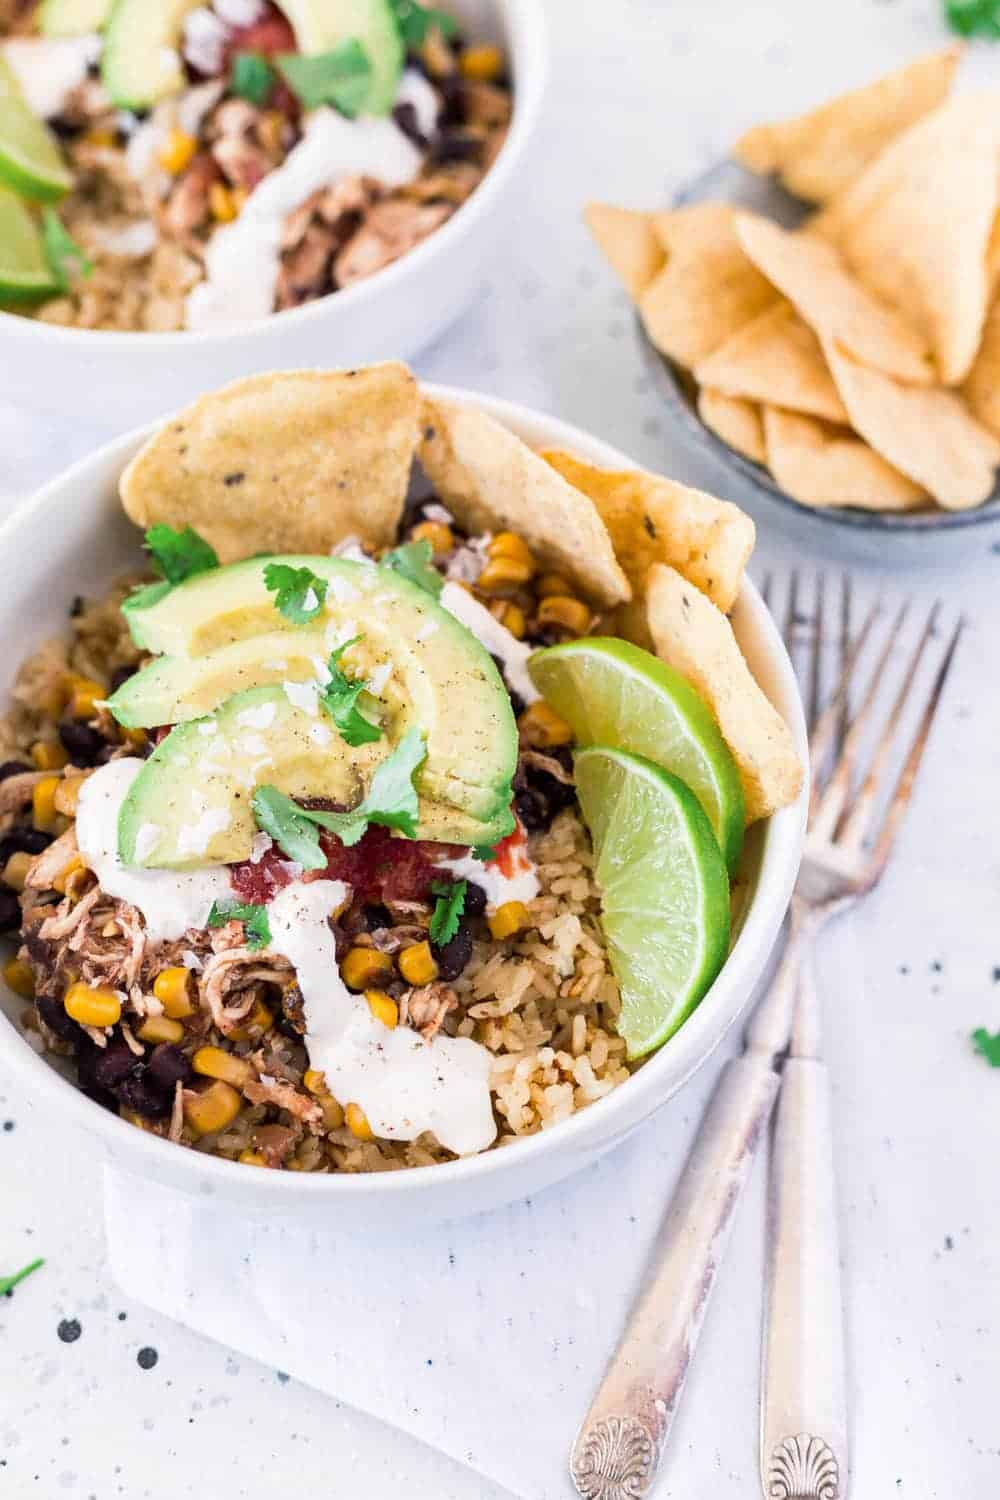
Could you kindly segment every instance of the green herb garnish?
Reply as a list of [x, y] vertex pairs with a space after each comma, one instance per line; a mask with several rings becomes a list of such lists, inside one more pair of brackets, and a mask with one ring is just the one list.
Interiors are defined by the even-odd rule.
[[446, 944], [454, 937], [458, 930], [460, 919], [464, 911], [467, 883], [464, 879], [453, 883], [443, 882], [434, 882], [431, 886], [432, 893], [437, 897], [429, 928], [431, 942], [439, 946]]
[[89, 276], [93, 270], [93, 264], [69, 233], [54, 209], [50, 206], [43, 209], [42, 226], [42, 241], [46, 260], [59, 289], [64, 292], [68, 290], [72, 280]]
[[328, 582], [306, 567], [294, 568], [286, 564], [270, 563], [264, 569], [265, 586], [268, 590], [276, 593], [275, 606], [284, 617], [296, 624], [307, 624], [321, 612], [326, 598]]
[[5, 1277], [0, 1277], [0, 1295], [9, 1294], [19, 1284], [44, 1264], [44, 1258], [37, 1258], [17, 1272]]
[[269, 945], [272, 940], [266, 906], [259, 904], [251, 904], [232, 901], [215, 901], [208, 916], [208, 927], [213, 928], [221, 927], [231, 920], [240, 920], [244, 924], [248, 948], [255, 950]]
[[433, 549], [429, 541], [421, 540], [402, 545], [389, 552], [381, 559], [379, 566], [390, 568], [437, 599], [443, 587], [443, 579], [432, 563]]
[[396, 829], [415, 839], [419, 805], [412, 777], [427, 755], [423, 732], [412, 728], [377, 767], [365, 798], [352, 811], [340, 813], [303, 808], [273, 785], [258, 787], [253, 796], [253, 807], [258, 826], [270, 835], [286, 855], [308, 869], [321, 869], [327, 864], [319, 845], [318, 827], [336, 834], [344, 845], [350, 847], [360, 841], [371, 822]]
[[944, 6], [947, 23], [953, 31], [965, 37], [977, 36], [995, 39], [1000, 38], [1000, 0], [945, 0]]
[[973, 1031], [971, 1038], [974, 1048], [987, 1062], [991, 1067], [1000, 1067], [1000, 1031], [991, 1034], [984, 1028], [980, 1027]]
[[423, 45], [429, 31], [435, 27], [448, 39], [458, 33], [458, 23], [452, 15], [440, 10], [422, 5], [416, 0], [390, 0], [402, 40], [408, 49], [415, 49]]
[[494, 861], [496, 856], [496, 848], [489, 845], [477, 845], [472, 848], [472, 856], [476, 859], [484, 863], [488, 863]]
[[313, 109], [326, 104], [332, 105], [348, 117], [361, 111], [369, 92], [373, 68], [366, 51], [355, 38], [350, 38], [331, 51], [314, 55], [284, 54], [275, 59], [278, 70], [305, 109]]
[[172, 587], [191, 577], [219, 566], [218, 556], [210, 544], [188, 525], [178, 531], [162, 522], [147, 529], [143, 542], [151, 556], [154, 570]]
[[236, 53], [232, 58], [230, 85], [232, 93], [258, 106], [262, 105], [266, 102], [275, 80], [274, 70], [262, 54], [250, 51]]
[[363, 638], [359, 634], [335, 649], [328, 659], [329, 681], [319, 694], [319, 702], [335, 724], [346, 743], [353, 747], [377, 741], [382, 735], [382, 728], [364, 717], [357, 706], [357, 700], [367, 687], [366, 681], [360, 679], [350, 680], [340, 671], [339, 662], [342, 654]]

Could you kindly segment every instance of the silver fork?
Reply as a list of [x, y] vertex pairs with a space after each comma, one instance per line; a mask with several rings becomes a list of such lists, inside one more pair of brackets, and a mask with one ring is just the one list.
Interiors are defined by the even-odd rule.
[[[810, 726], [811, 795], [805, 854], [791, 905], [787, 945], [768, 993], [747, 1027], [743, 1054], [725, 1066], [660, 1230], [641, 1296], [573, 1445], [570, 1468], [576, 1490], [587, 1500], [638, 1500], [650, 1491], [678, 1407], [739, 1197], [783, 1079], [784, 1095], [775, 1133], [769, 1199], [769, 1249], [761, 1395], [761, 1481], [765, 1495], [780, 1500], [844, 1500], [849, 1475], [843, 1337], [828, 1086], [809, 953], [818, 930], [874, 887], [886, 868], [912, 790], [962, 628], [959, 620], [931, 683], [903, 765], [881, 818], [877, 815], [904, 719], [913, 702], [920, 666], [936, 628], [937, 605], [927, 618], [856, 793], [853, 788], [866, 733], [872, 726], [886, 672], [896, 657], [907, 606], [898, 613], [854, 714], [849, 707], [879, 605], [873, 607], [853, 641], [850, 637], [850, 584], [842, 582], [840, 622], [841, 676], [826, 708], [819, 710], [827, 590], [820, 579], [805, 679]], [[792, 575], [785, 632], [791, 643], [799, 625], [799, 576]]]

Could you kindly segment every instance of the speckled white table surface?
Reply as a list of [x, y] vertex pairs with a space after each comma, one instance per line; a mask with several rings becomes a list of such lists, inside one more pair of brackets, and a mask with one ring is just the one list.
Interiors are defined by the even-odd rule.
[[[1000, 1331], [1000, 1078], [973, 1056], [966, 1037], [975, 1024], [1000, 1025], [996, 766], [1000, 719], [995, 690], [997, 532], [909, 575], [889, 557], [867, 564], [867, 582], [941, 593], [967, 610], [971, 624], [893, 877], [853, 921], [848, 940], [864, 977], [828, 994], [849, 1339], [855, 1482], [858, 1500], [981, 1500], [1000, 1491], [996, 1336]], [[588, 195], [650, 204], [711, 161], [750, 120], [796, 109], [943, 39], [935, 0], [760, 0], [741, 6], [730, 0], [547, 0], [553, 44], [552, 80], [536, 166], [490, 285], [469, 315], [416, 363], [423, 376], [492, 391], [560, 414], [606, 437], [649, 466], [746, 498], [696, 461], [670, 427], [639, 361], [629, 309], [581, 230], [578, 207]], [[0, 1270], [44, 1254], [47, 1266], [0, 1306], [0, 1498], [257, 1498], [291, 1489], [344, 1497], [497, 1500], [504, 1492], [410, 1438], [124, 1299], [108, 1276], [98, 1169], [82, 1142], [35, 1115], [6, 1083], [0, 1063]], [[757, 1495], [755, 1451], [762, 1187], [759, 1171], [747, 1195], [658, 1494], [735, 1500]], [[0, 492], [21, 494], [114, 430], [113, 418], [83, 426], [39, 410], [0, 413]], [[718, 1064], [714, 1064], [625, 1149], [631, 1163], [648, 1148], [661, 1194], [676, 1174]], [[760, 569], [822, 560], [825, 537], [759, 512]], [[590, 1182], [553, 1189], [538, 1210], [569, 1220]], [[972, 62], [980, 74], [1000, 80], [1000, 55], [983, 50]], [[594, 1172], [614, 1175], [627, 1160], [617, 1152]]]

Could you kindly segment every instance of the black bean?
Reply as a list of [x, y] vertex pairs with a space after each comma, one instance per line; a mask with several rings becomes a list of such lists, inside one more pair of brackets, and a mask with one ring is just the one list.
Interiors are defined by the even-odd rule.
[[136, 665], [125, 665], [117, 668], [112, 672], [109, 685], [109, 694], [114, 692], [133, 676], [137, 670]]
[[35, 1002], [36, 1008], [41, 1019], [56, 1036], [65, 1041], [75, 1041], [83, 1035], [77, 1024], [67, 1014], [60, 1000], [47, 996], [38, 996]]
[[53, 841], [51, 835], [23, 824], [14, 824], [0, 840], [0, 869], [14, 852], [23, 852], [33, 855], [39, 854]]
[[170, 1113], [172, 1106], [172, 1094], [159, 1086], [149, 1075], [145, 1063], [137, 1062], [117, 1090], [117, 1096], [122, 1107], [151, 1119], [163, 1118]]
[[0, 781], [4, 780], [11, 776], [29, 771], [33, 768], [25, 762], [16, 760], [10, 760], [0, 764]]
[[372, 932], [382, 928], [387, 928], [393, 926], [393, 919], [391, 914], [385, 906], [380, 904], [366, 904], [362, 910], [362, 919], [365, 930]]
[[5, 934], [18, 931], [21, 925], [21, 909], [17, 893], [7, 888], [1, 888], [0, 893], [0, 932]]
[[551, 820], [547, 803], [536, 791], [527, 788], [516, 792], [514, 800], [515, 810], [519, 819], [529, 833], [545, 829]]
[[440, 978], [447, 981], [457, 978], [464, 970], [472, 955], [472, 937], [470, 928], [466, 922], [462, 921], [453, 937], [444, 945], [433, 945], [433, 952], [437, 962]]
[[444, 127], [462, 126], [466, 122], [467, 108], [467, 97], [463, 80], [457, 72], [433, 81], [442, 96], [443, 108], [440, 118], [440, 124]]
[[432, 145], [428, 159], [437, 164], [462, 161], [474, 161], [478, 159], [481, 149], [481, 141], [479, 137], [467, 133], [460, 129], [444, 129]]
[[77, 1061], [78, 1077], [81, 1087], [88, 1091], [104, 1091], [113, 1093], [118, 1090], [136, 1064], [136, 1057], [121, 1036], [110, 1039], [106, 1048], [97, 1047], [87, 1039], [87, 1043], [80, 1048]]
[[162, 1043], [155, 1048], [147, 1064], [147, 1073], [155, 1084], [164, 1089], [172, 1089], [178, 1081], [185, 1084], [189, 1083], [193, 1076], [193, 1070], [189, 1059], [177, 1045]]
[[467, 882], [464, 903], [464, 916], [480, 916], [485, 912], [487, 901], [487, 896], [484, 888], [473, 882]]
[[421, 151], [426, 150], [428, 143], [427, 137], [420, 130], [416, 109], [412, 103], [405, 101], [396, 105], [392, 111], [392, 117], [402, 133]]
[[524, 700], [517, 692], [508, 688], [508, 692], [511, 703], [512, 710], [515, 718], [519, 718], [524, 711], [526, 705]]
[[100, 732], [88, 725], [76, 720], [65, 719], [59, 723], [59, 738], [74, 764], [81, 766], [92, 766], [97, 764], [101, 753], [107, 749], [107, 742]]

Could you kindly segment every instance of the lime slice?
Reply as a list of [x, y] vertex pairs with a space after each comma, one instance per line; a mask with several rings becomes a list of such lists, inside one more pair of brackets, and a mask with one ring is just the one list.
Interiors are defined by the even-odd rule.
[[44, 252], [42, 240], [31, 214], [21, 199], [6, 189], [0, 188], [0, 301], [23, 303], [44, 299], [58, 289]]
[[0, 53], [0, 180], [26, 196], [43, 201], [57, 200], [72, 187], [72, 177], [63, 160], [57, 140], [42, 120], [34, 115], [25, 100], [13, 71]]
[[529, 658], [529, 674], [546, 701], [571, 725], [579, 745], [599, 744], [616, 746], [644, 756], [678, 776], [693, 791], [710, 821], [729, 869], [734, 870], [742, 845], [744, 826], [744, 799], [737, 766], [708, 708], [687, 680], [652, 654], [621, 639], [591, 637], [540, 650]]
[[600, 745], [579, 751], [574, 758], [578, 798], [594, 844], [596, 880], [602, 895], [602, 923], [622, 1001], [618, 1025], [631, 1059], [646, 1055], [673, 1034], [703, 997], [722, 966], [728, 950], [730, 919], [728, 876], [713, 831], [696, 798], [680, 779], [640, 756]]

